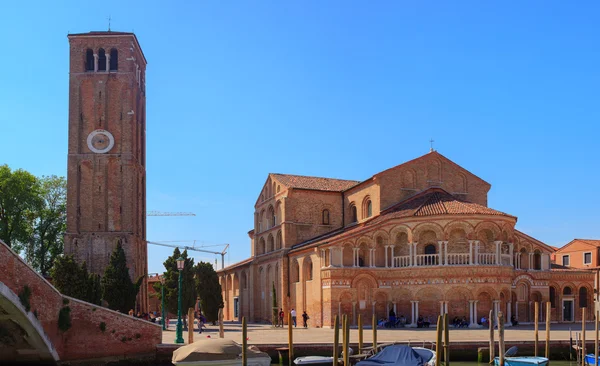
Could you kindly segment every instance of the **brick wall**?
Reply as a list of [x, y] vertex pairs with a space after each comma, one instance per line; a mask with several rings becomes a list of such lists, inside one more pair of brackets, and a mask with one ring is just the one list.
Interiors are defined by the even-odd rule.
[[[151, 355], [156, 353], [156, 345], [162, 342], [162, 332], [160, 326], [155, 324], [62, 295], [48, 282], [30, 267], [15, 253], [0, 241], [0, 281], [17, 294], [27, 285], [31, 290], [31, 312], [36, 311], [40, 322], [47, 336], [52, 342], [62, 361], [99, 358], [104, 357], [121, 357], [146, 354]], [[71, 309], [72, 327], [64, 333], [58, 329], [58, 315], [64, 300]], [[106, 331], [102, 332], [100, 328], [101, 321], [106, 324]]]

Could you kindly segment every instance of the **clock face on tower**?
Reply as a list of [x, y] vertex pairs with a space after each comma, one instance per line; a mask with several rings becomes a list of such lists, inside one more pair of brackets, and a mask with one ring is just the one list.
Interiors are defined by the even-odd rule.
[[88, 147], [92, 152], [97, 153], [106, 153], [110, 151], [114, 145], [114, 138], [112, 134], [105, 130], [99, 129], [90, 133], [87, 138], [87, 143]]

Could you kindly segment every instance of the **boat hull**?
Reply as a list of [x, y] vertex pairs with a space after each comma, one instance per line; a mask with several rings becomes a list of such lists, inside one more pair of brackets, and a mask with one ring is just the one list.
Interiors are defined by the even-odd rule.
[[[527, 366], [536, 365], [545, 366], [549, 364], [549, 359], [542, 357], [529, 356], [531, 357], [524, 356], [526, 357], [505, 357], [505, 366]], [[500, 366], [499, 357], [495, 357], [494, 362], [494, 366]]]
[[589, 354], [585, 356], [585, 361], [586, 365], [595, 366], [599, 365], [598, 364], [597, 360], [595, 360], [595, 355], [593, 354]]

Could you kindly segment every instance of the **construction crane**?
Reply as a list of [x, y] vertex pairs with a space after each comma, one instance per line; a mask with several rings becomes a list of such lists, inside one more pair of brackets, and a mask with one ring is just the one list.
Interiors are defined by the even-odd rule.
[[147, 216], [196, 216], [194, 213], [190, 212], [171, 212], [153, 211], [147, 211]]
[[224, 268], [224, 257], [227, 252], [227, 250], [229, 246], [229, 244], [220, 244], [214, 246], [220, 246], [224, 245], [225, 247], [222, 252], [208, 251], [210, 250], [199, 249], [193, 246], [191, 248], [190, 246], [178, 245], [162, 243], [150, 241], [147, 241], [148, 244], [174, 248], [179, 248], [194, 251], [207, 253], [221, 255], [222, 262], [222, 268]]

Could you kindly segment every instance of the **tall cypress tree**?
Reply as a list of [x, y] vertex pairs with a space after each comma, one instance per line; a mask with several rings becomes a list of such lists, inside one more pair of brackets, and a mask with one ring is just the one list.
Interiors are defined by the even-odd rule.
[[199, 262], [195, 268], [197, 293], [200, 298], [200, 302], [203, 314], [204, 314], [208, 321], [214, 322], [218, 320], [218, 310], [224, 306], [222, 294], [222, 289], [218, 279], [218, 275], [211, 264], [206, 262]]
[[101, 281], [102, 287], [102, 298], [108, 302], [108, 307], [114, 310], [118, 310], [126, 314], [130, 309], [134, 309], [136, 297], [142, 282], [143, 276], [138, 279], [135, 284], [131, 281], [124, 251], [120, 243], [119, 243], [111, 255], [110, 262], [106, 269]]

